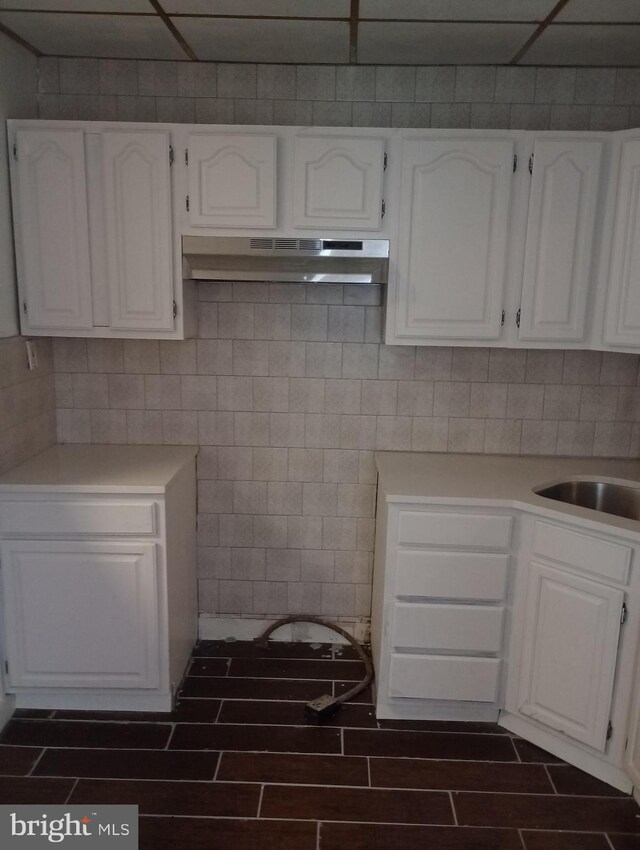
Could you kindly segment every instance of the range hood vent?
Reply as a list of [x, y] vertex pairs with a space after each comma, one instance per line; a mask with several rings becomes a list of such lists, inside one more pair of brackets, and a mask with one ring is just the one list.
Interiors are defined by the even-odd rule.
[[189, 279], [212, 281], [265, 281], [315, 283], [386, 283], [388, 271], [389, 241], [380, 239], [368, 240], [344, 239], [264, 237], [223, 237], [183, 236], [184, 276]]

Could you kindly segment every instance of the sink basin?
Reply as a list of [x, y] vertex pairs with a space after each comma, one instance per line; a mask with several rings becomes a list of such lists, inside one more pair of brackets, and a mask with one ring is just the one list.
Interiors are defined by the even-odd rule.
[[610, 514], [635, 520], [640, 520], [640, 488], [631, 487], [617, 484], [597, 481], [566, 481], [542, 488], [533, 490], [536, 494], [546, 498], [595, 510]]

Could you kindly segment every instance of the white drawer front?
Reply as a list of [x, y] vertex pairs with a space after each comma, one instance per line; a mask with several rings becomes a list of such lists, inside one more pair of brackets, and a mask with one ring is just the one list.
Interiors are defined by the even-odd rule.
[[475, 546], [485, 548], [506, 548], [509, 544], [511, 533], [512, 517], [504, 515], [493, 515], [401, 510], [399, 514], [398, 527], [398, 543], [408, 545], [422, 545]]
[[502, 607], [438, 604], [396, 603], [394, 607], [392, 634], [393, 647], [400, 648], [458, 651], [499, 652], [501, 648], [504, 611]]
[[89, 500], [63, 501], [24, 501], [0, 502], [0, 533], [11, 534], [133, 534], [151, 535], [156, 533], [156, 507], [154, 502], [144, 501], [119, 502]]
[[395, 698], [409, 698], [487, 702], [495, 702], [497, 695], [500, 663], [499, 659], [450, 656], [428, 656], [392, 654], [390, 663], [389, 696]]
[[416, 596], [436, 598], [493, 600], [502, 600], [505, 596], [509, 555], [481, 553], [409, 550], [399, 549], [397, 553], [396, 584], [395, 592], [397, 596]]
[[551, 559], [583, 571], [622, 583], [628, 582], [631, 555], [631, 548], [584, 533], [567, 529], [542, 521], [537, 521], [535, 525], [533, 548], [534, 554]]

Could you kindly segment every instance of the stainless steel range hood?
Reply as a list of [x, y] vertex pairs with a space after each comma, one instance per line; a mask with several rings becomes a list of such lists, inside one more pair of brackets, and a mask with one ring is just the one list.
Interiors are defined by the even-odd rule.
[[310, 238], [231, 237], [182, 236], [185, 277], [193, 279], [212, 281], [266, 281], [312, 283], [386, 283], [388, 271], [389, 241], [380, 239], [371, 240]]

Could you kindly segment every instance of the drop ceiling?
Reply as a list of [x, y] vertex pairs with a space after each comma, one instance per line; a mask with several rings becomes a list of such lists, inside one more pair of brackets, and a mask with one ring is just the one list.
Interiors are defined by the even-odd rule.
[[640, 67], [640, 0], [0, 0], [0, 30], [40, 55], [139, 59], [281, 63], [382, 64], [486, 64], [618, 66]]

